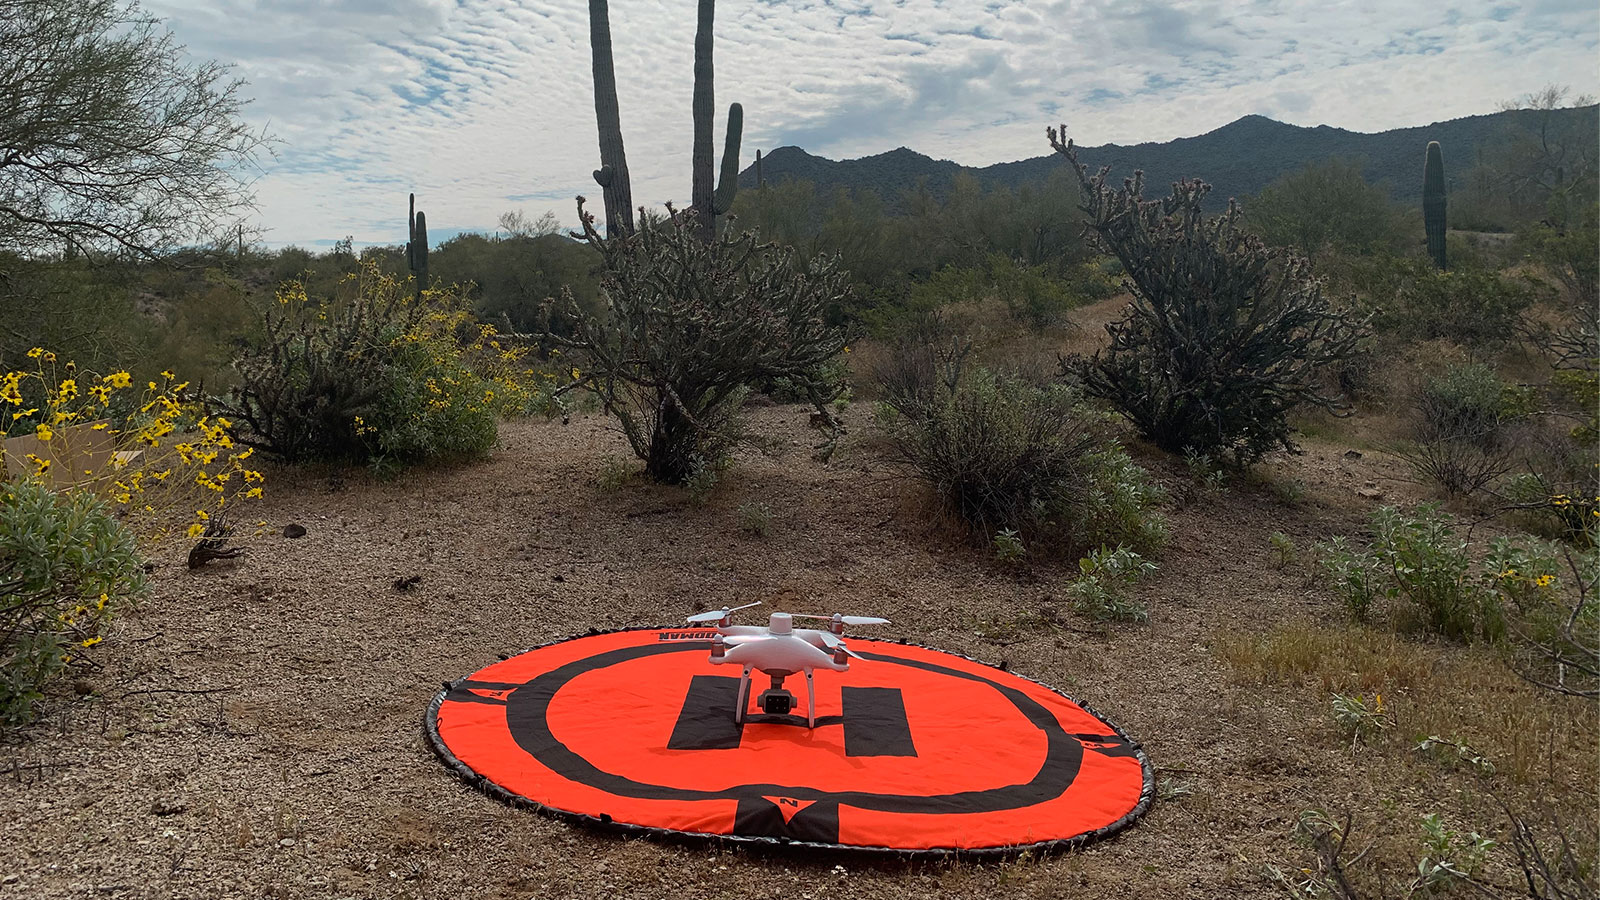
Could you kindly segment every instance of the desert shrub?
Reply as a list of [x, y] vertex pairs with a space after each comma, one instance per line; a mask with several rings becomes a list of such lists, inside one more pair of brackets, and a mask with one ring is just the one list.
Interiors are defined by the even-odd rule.
[[1503, 382], [1487, 365], [1475, 364], [1452, 367], [1440, 376], [1430, 379], [1418, 393], [1412, 425], [1412, 442], [1397, 452], [1424, 480], [1437, 484], [1450, 496], [1465, 496], [1481, 491], [1511, 471], [1520, 448], [1516, 430], [1536, 410], [1536, 400], [1532, 392]]
[[1318, 546], [1323, 565], [1350, 611], [1363, 619], [1379, 600], [1388, 602], [1394, 623], [1402, 629], [1428, 632], [1465, 642], [1478, 638], [1499, 639], [1505, 630], [1498, 596], [1484, 585], [1474, 568], [1467, 542], [1457, 536], [1445, 516], [1432, 506], [1425, 505], [1408, 514], [1390, 506], [1376, 511], [1369, 527], [1371, 543], [1361, 550], [1339, 541]]
[[1141, 470], [1102, 432], [1100, 419], [1069, 390], [1060, 386], [1036, 387], [1015, 378], [979, 370], [949, 389], [936, 389], [914, 401], [903, 393], [889, 432], [894, 454], [932, 488], [939, 501], [983, 540], [1000, 531], [1013, 530], [1027, 546], [1077, 549], [1102, 543], [1126, 543], [1138, 550], [1153, 550], [1165, 535], [1165, 524], [1151, 507], [1162, 498]]
[[1149, 612], [1129, 595], [1133, 584], [1156, 571], [1156, 566], [1125, 546], [1118, 545], [1114, 550], [1103, 545], [1079, 560], [1080, 577], [1067, 587], [1066, 592], [1076, 612], [1096, 621], [1146, 622]]
[[53, 491], [41, 482], [29, 479], [0, 484], [0, 726], [13, 726], [29, 722], [43, 686], [85, 649], [99, 642], [102, 625], [116, 607], [145, 590], [144, 571], [133, 534], [117, 522], [108, 506], [87, 491]]
[[914, 319], [887, 344], [886, 352], [873, 363], [868, 374], [877, 387], [881, 402], [900, 415], [914, 418], [955, 391], [974, 346], [972, 339], [954, 329], [946, 319], [936, 314], [928, 314]]
[[1064, 280], [1052, 277], [1041, 267], [1032, 267], [1019, 264], [1003, 254], [993, 254], [988, 261], [988, 278], [994, 295], [1002, 302], [1013, 319], [1035, 329], [1040, 329], [1059, 324], [1076, 299]]
[[[485, 451], [494, 441], [498, 413], [521, 411], [536, 404], [537, 389], [526, 376], [505, 364], [489, 330], [473, 330], [461, 308], [465, 301], [453, 290], [415, 292], [367, 259], [356, 274], [345, 279], [340, 296], [324, 301], [311, 301], [303, 282], [285, 282], [263, 314], [261, 337], [247, 341], [235, 363], [240, 383], [224, 398], [213, 399], [214, 410], [243, 424], [240, 441], [288, 461], [415, 462]], [[485, 357], [492, 371], [485, 376], [473, 368], [475, 354]]]
[[1406, 343], [1443, 339], [1471, 348], [1496, 348], [1516, 339], [1523, 316], [1536, 297], [1529, 283], [1483, 268], [1459, 268], [1443, 271], [1422, 259], [1389, 257], [1354, 264], [1350, 275], [1363, 308], [1371, 313], [1373, 331], [1389, 340]]
[[[1318, 554], [1328, 579], [1355, 618], [1364, 620], [1383, 603], [1396, 627], [1466, 641], [1481, 639], [1497, 642], [1512, 636], [1511, 645], [1550, 645], [1589, 637], [1586, 646], [1593, 648], [1600, 619], [1586, 597], [1592, 594], [1594, 574], [1600, 570], [1593, 549], [1579, 559], [1547, 542], [1531, 538], [1499, 538], [1485, 548], [1475, 548], [1459, 535], [1435, 505], [1422, 505], [1407, 513], [1388, 506], [1376, 511], [1369, 526], [1370, 544], [1360, 548], [1340, 538], [1318, 545]], [[1570, 624], [1577, 629], [1578, 639], [1564, 630]]]
[[1108, 185], [1106, 169], [1091, 177], [1070, 142], [1058, 143], [1052, 129], [1052, 145], [1072, 162], [1085, 191], [1089, 225], [1098, 239], [1123, 264], [1134, 297], [1123, 320], [1107, 325], [1111, 345], [1090, 357], [1075, 356], [1061, 360], [1063, 371], [1081, 382], [1089, 395], [1106, 401], [1162, 449], [1229, 456], [1247, 465], [1277, 447], [1292, 448], [1287, 412], [1301, 403], [1333, 408], [1334, 400], [1320, 391], [1317, 372], [1353, 354], [1361, 332], [1360, 323], [1332, 309], [1303, 259], [1269, 247], [1245, 229], [1240, 208], [1232, 202], [1223, 216], [1207, 219], [1201, 206], [1210, 186], [1195, 181], [1175, 184], [1170, 198], [1144, 200], [1142, 174], [1126, 181], [1120, 190]]
[[567, 295], [562, 302], [573, 328], [570, 337], [546, 332], [540, 338], [580, 356], [574, 384], [597, 395], [606, 413], [617, 418], [631, 447], [653, 480], [676, 485], [719, 465], [733, 436], [743, 395], [753, 386], [781, 378], [803, 392], [832, 423], [826, 408], [842, 388], [828, 379], [824, 368], [845, 347], [845, 332], [825, 322], [826, 309], [850, 294], [846, 279], [830, 258], [799, 262], [791, 250], [758, 244], [754, 236], [726, 234], [708, 243], [699, 240], [686, 220], [675, 212], [667, 222], [623, 239], [602, 238], [579, 203], [587, 241], [604, 255], [606, 269], [601, 286], [610, 306], [607, 317], [586, 313]]

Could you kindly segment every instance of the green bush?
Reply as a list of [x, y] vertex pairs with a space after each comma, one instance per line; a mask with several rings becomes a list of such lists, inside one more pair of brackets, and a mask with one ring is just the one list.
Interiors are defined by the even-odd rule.
[[1123, 543], [1147, 552], [1157, 548], [1165, 536], [1165, 523], [1152, 508], [1163, 496], [1102, 430], [1101, 418], [1081, 404], [1076, 395], [1061, 386], [1038, 388], [1017, 379], [980, 370], [951, 387], [933, 386], [921, 394], [903, 394], [888, 432], [895, 455], [933, 489], [935, 496], [983, 542], [1000, 530], [1013, 530], [1027, 546], [1076, 550], [1104, 543]]
[[497, 439], [498, 426], [494, 403], [494, 384], [482, 378], [468, 367], [458, 346], [451, 340], [436, 337], [401, 344], [395, 348], [384, 391], [376, 403], [371, 435], [376, 437], [376, 458], [406, 463], [480, 455], [491, 449]]
[[1462, 268], [1441, 271], [1425, 260], [1391, 257], [1352, 264], [1349, 276], [1364, 306], [1371, 314], [1374, 332], [1390, 340], [1407, 343], [1444, 339], [1469, 348], [1496, 348], [1515, 340], [1525, 313], [1535, 300], [1534, 290], [1528, 284], [1488, 269]]
[[1456, 535], [1447, 518], [1434, 505], [1423, 505], [1408, 513], [1386, 506], [1374, 513], [1369, 529], [1372, 542], [1360, 550], [1340, 540], [1318, 546], [1325, 570], [1351, 613], [1358, 619], [1365, 619], [1378, 601], [1387, 601], [1394, 623], [1403, 630], [1422, 631], [1457, 640], [1498, 639], [1505, 635], [1505, 621], [1499, 594], [1486, 585], [1468, 551], [1468, 543]]
[[133, 537], [92, 495], [84, 492], [55, 493], [35, 481], [20, 481], [0, 485], [0, 726], [15, 726], [29, 721], [44, 684], [70, 662], [72, 655], [98, 643], [103, 622], [118, 605], [145, 591], [144, 569]]

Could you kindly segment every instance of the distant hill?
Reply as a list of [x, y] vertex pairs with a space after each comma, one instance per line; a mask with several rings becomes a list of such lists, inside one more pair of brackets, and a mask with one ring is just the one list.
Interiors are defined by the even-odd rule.
[[[1201, 136], [1127, 146], [1112, 144], [1082, 149], [1081, 158], [1093, 168], [1109, 164], [1118, 179], [1140, 168], [1146, 173], [1147, 194], [1165, 193], [1165, 186], [1183, 177], [1199, 177], [1213, 185], [1213, 198], [1242, 197], [1254, 194], [1280, 176], [1329, 157], [1361, 158], [1367, 180], [1384, 185], [1398, 202], [1420, 202], [1424, 152], [1428, 141], [1437, 140], [1442, 144], [1448, 179], [1458, 184], [1477, 159], [1479, 150], [1507, 129], [1529, 124], [1540, 112], [1515, 110], [1369, 134], [1322, 125], [1312, 128], [1290, 125], [1257, 115], [1246, 116]], [[873, 190], [891, 200], [924, 179], [935, 195], [944, 195], [958, 172], [968, 172], [987, 185], [1016, 186], [1044, 181], [1065, 160], [1053, 154], [978, 168], [962, 166], [947, 160], [936, 160], [904, 147], [872, 156], [838, 162], [812, 155], [798, 147], [784, 146], [763, 155], [763, 173], [769, 184], [790, 179], [812, 181], [823, 195], [836, 186]], [[1577, 133], [1593, 136], [1600, 132], [1600, 105], [1555, 111]], [[740, 187], [755, 187], [754, 164], [740, 175]]]

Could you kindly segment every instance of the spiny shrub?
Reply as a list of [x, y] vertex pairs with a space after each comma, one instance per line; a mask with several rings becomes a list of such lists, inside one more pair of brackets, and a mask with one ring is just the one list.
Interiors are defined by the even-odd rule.
[[1239, 464], [1250, 464], [1277, 447], [1293, 448], [1286, 414], [1301, 403], [1333, 408], [1336, 400], [1321, 393], [1318, 372], [1353, 355], [1363, 330], [1360, 322], [1331, 308], [1305, 260], [1268, 246], [1245, 229], [1240, 208], [1231, 202], [1223, 215], [1208, 219], [1201, 210], [1209, 185], [1187, 181], [1174, 185], [1171, 197], [1146, 201], [1140, 172], [1117, 189], [1108, 185], [1108, 168], [1091, 176], [1070, 142], [1050, 129], [1051, 145], [1072, 163], [1085, 192], [1088, 223], [1099, 243], [1122, 262], [1134, 297], [1124, 318], [1107, 326], [1111, 345], [1091, 357], [1073, 356], [1060, 361], [1064, 372], [1082, 383], [1088, 395], [1105, 400], [1157, 445], [1170, 452], [1194, 451], [1212, 456], [1231, 455]]
[[831, 259], [798, 260], [790, 250], [758, 244], [754, 236], [725, 234], [707, 242], [696, 236], [693, 222], [673, 211], [667, 221], [621, 238], [601, 237], [579, 199], [579, 212], [586, 238], [605, 258], [602, 286], [610, 311], [603, 317], [584, 310], [567, 294], [562, 303], [573, 331], [561, 336], [547, 328], [539, 339], [577, 354], [576, 385], [597, 395], [605, 411], [616, 418], [650, 479], [676, 485], [719, 465], [734, 434], [741, 399], [749, 389], [781, 379], [806, 396], [831, 423], [826, 406], [843, 388], [829, 378], [827, 364], [845, 348], [845, 332], [826, 323], [827, 310], [850, 295], [846, 278]]
[[0, 727], [20, 725], [30, 720], [44, 684], [86, 649], [101, 641], [100, 629], [113, 608], [145, 591], [144, 569], [133, 536], [90, 491], [54, 492], [41, 482], [31, 479], [0, 484]]
[[970, 526], [975, 537], [985, 541], [997, 531], [1014, 530], [1026, 546], [1077, 550], [1102, 543], [1125, 544], [1144, 552], [1156, 548], [1165, 536], [1165, 523], [1152, 508], [1162, 495], [1114, 442], [1102, 434], [1103, 422], [1069, 390], [1060, 386], [1036, 387], [1015, 378], [979, 370], [947, 390], [938, 390], [914, 401], [903, 396], [888, 430], [894, 454], [928, 484], [944, 507]]
[[485, 452], [495, 440], [497, 413], [506, 409], [508, 398], [533, 391], [500, 383], [511, 376], [485, 377], [472, 369], [470, 352], [483, 349], [486, 331], [468, 347], [458, 338], [462, 326], [461, 298], [448, 291], [425, 290], [416, 295], [370, 260], [344, 283], [341, 297], [313, 302], [300, 282], [285, 282], [263, 315], [261, 337], [247, 342], [235, 363], [241, 382], [226, 398], [213, 399], [214, 408], [244, 425], [240, 441], [288, 461], [411, 462]]

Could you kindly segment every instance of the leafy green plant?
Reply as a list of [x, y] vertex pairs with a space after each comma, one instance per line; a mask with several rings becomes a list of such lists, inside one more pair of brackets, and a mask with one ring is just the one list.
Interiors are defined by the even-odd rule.
[[765, 537], [770, 533], [772, 522], [772, 513], [767, 504], [757, 501], [753, 501], [742, 504], [738, 507], [737, 514], [741, 531], [756, 537]]
[[1519, 447], [1515, 427], [1537, 409], [1532, 391], [1504, 383], [1492, 369], [1480, 364], [1451, 367], [1425, 384], [1417, 397], [1412, 441], [1396, 453], [1425, 479], [1442, 487], [1451, 496], [1466, 496], [1484, 489], [1509, 472]]
[[1144, 622], [1148, 620], [1148, 611], [1128, 594], [1139, 579], [1153, 574], [1158, 567], [1127, 547], [1119, 546], [1112, 550], [1102, 546], [1079, 561], [1080, 577], [1065, 589], [1076, 612], [1095, 621]]
[[1370, 701], [1363, 696], [1332, 693], [1331, 710], [1335, 722], [1352, 743], [1371, 739], [1393, 724], [1392, 716], [1385, 711], [1381, 694], [1375, 694]]
[[54, 492], [38, 481], [22, 480], [0, 485], [0, 726], [21, 725], [30, 720], [45, 683], [86, 650], [99, 642], [104, 624], [116, 608], [142, 594], [147, 586], [135, 539], [88, 490]]
[[1021, 562], [1027, 555], [1026, 547], [1022, 541], [1017, 531], [1013, 529], [1003, 529], [995, 533], [993, 540], [993, 545], [996, 559], [1004, 564], [1015, 564]]
[[1324, 570], [1352, 618], [1359, 622], [1369, 621], [1375, 601], [1382, 593], [1381, 585], [1384, 577], [1380, 562], [1376, 556], [1351, 546], [1343, 536], [1335, 536], [1331, 541], [1317, 544], [1318, 557]]
[[1496, 842], [1481, 835], [1475, 831], [1463, 835], [1450, 828], [1436, 812], [1422, 816], [1421, 828], [1423, 832], [1424, 852], [1418, 862], [1417, 876], [1412, 885], [1413, 890], [1419, 890], [1426, 896], [1455, 882], [1466, 882], [1475, 878]]
[[1146, 201], [1139, 172], [1120, 189], [1111, 187], [1105, 168], [1092, 177], [1069, 139], [1050, 128], [1051, 146], [1071, 163], [1085, 192], [1088, 223], [1100, 243], [1123, 263], [1135, 297], [1123, 319], [1107, 326], [1111, 344], [1091, 357], [1062, 358], [1062, 371], [1080, 381], [1089, 395], [1107, 401], [1147, 437], [1167, 451], [1231, 456], [1238, 464], [1251, 464], [1275, 448], [1292, 448], [1287, 412], [1305, 403], [1333, 409], [1337, 400], [1320, 392], [1319, 371], [1353, 355], [1363, 331], [1361, 322], [1331, 307], [1304, 260], [1269, 247], [1244, 228], [1241, 209], [1231, 202], [1222, 217], [1206, 218], [1202, 206], [1210, 186], [1200, 182], [1175, 183], [1170, 197]]
[[1293, 539], [1281, 532], [1275, 531], [1269, 535], [1269, 545], [1274, 555], [1275, 568], [1284, 569], [1296, 563], [1299, 557], [1299, 552]]

